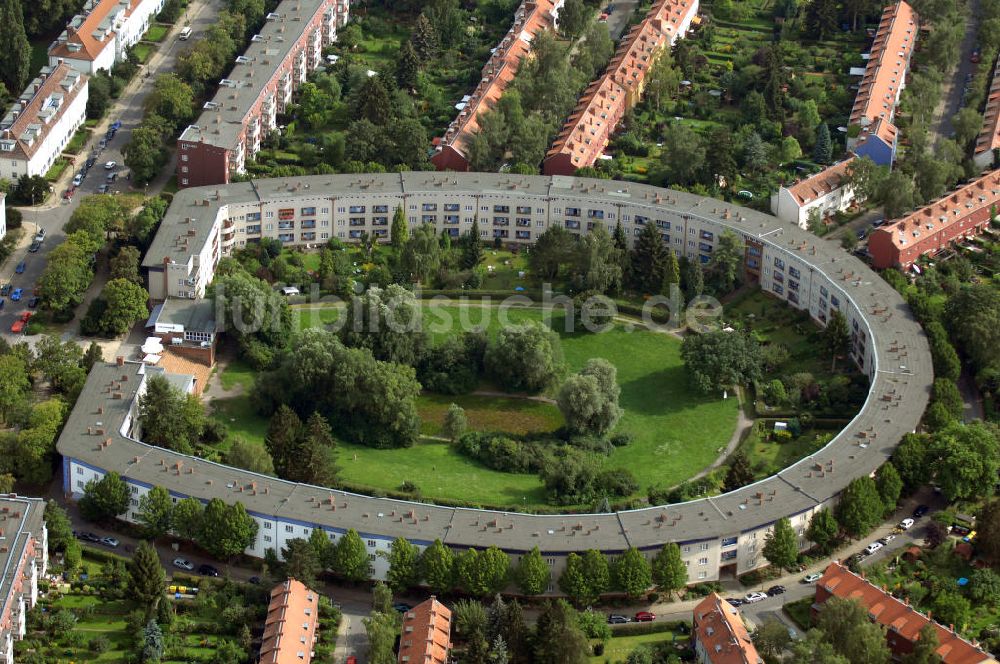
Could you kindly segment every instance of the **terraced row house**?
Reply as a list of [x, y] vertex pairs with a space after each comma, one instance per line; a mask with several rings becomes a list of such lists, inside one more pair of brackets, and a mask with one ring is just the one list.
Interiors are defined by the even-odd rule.
[[265, 137], [277, 128], [276, 117], [291, 102], [293, 93], [322, 62], [322, 49], [336, 41], [337, 30], [345, 25], [349, 17], [349, 0], [283, 0], [266, 18], [265, 26], [254, 36], [245, 52], [237, 57], [233, 69], [220, 81], [218, 91], [205, 105], [195, 123], [187, 127], [178, 140], [177, 179], [179, 188], [227, 183], [232, 175], [245, 173], [246, 163], [256, 155]]
[[592, 166], [603, 153], [614, 131], [626, 113], [640, 101], [649, 71], [658, 55], [686, 34], [697, 14], [699, 4], [698, 0], [657, 0], [641, 23], [634, 26], [620, 43], [604, 74], [590, 84], [545, 157], [542, 171], [548, 175], [573, 175], [577, 169]]
[[523, 0], [515, 12], [514, 22], [499, 44], [494, 48], [488, 61], [482, 70], [482, 77], [472, 94], [465, 97], [456, 107], [460, 111], [442, 137], [434, 138], [434, 152], [431, 161], [438, 170], [469, 171], [469, 147], [479, 128], [479, 118], [485, 113], [495, 108], [499, 100], [513, 81], [522, 60], [530, 54], [532, 40], [543, 31], [554, 30], [558, 27], [558, 14], [565, 0]]
[[988, 169], [1000, 167], [1000, 58], [994, 68], [984, 111], [983, 124], [974, 149], [974, 161], [981, 169]]

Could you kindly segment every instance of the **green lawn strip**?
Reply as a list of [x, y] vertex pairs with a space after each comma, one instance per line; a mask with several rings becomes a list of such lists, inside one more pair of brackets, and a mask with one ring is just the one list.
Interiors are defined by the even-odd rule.
[[417, 406], [421, 419], [423, 435], [440, 435], [440, 429], [447, 411], [452, 402], [464, 408], [469, 424], [469, 428], [474, 430], [493, 431], [501, 430], [516, 434], [521, 434], [552, 431], [558, 429], [563, 423], [562, 415], [556, 406], [552, 404], [520, 398], [502, 398], [474, 395], [449, 395], [424, 394], [417, 399]]
[[63, 151], [63, 152], [76, 155], [84, 148], [86, 143], [90, 136], [90, 131], [85, 127], [81, 127], [73, 136]]
[[[30, 77], [36, 76], [40, 72], [41, 68], [48, 65], [48, 50], [51, 43], [51, 38], [31, 43], [31, 54], [29, 68]], [[13, 94], [19, 94], [20, 91], [9, 91]]]
[[788, 603], [783, 606], [784, 611], [799, 628], [804, 632], [810, 628], [811, 624], [811, 606], [815, 598], [811, 595], [800, 600]]
[[147, 31], [143, 38], [147, 41], [154, 42], [161, 42], [165, 37], [169, 29], [168, 26], [153, 24]]
[[830, 441], [835, 434], [833, 431], [809, 430], [793, 440], [785, 443], [779, 443], [767, 440], [753, 429], [740, 447], [746, 454], [757, 477], [762, 478], [773, 474], [820, 449]]
[[[676, 635], [671, 632], [660, 632], [656, 633], [631, 636], [614, 637], [607, 641], [602, 655], [592, 655], [588, 660], [595, 664], [611, 661], [615, 664], [625, 661], [630, 653], [642, 645], [656, 646], [662, 644], [671, 643], [675, 641], [686, 648], [688, 640], [685, 635]], [[590, 642], [592, 646], [600, 641], [594, 640]]]
[[238, 396], [212, 400], [212, 417], [228, 426], [228, 439], [216, 447], [223, 452], [228, 450], [232, 440], [238, 438], [248, 441], [263, 443], [267, 430], [268, 420], [260, 415], [253, 409], [248, 394], [243, 394]]
[[245, 389], [252, 387], [256, 373], [249, 365], [240, 360], [237, 360], [230, 363], [225, 370], [220, 376], [220, 382], [225, 390], [232, 390], [236, 385], [240, 385]]
[[141, 63], [147, 63], [155, 48], [153, 45], [140, 42], [133, 47], [133, 51], [136, 57]]

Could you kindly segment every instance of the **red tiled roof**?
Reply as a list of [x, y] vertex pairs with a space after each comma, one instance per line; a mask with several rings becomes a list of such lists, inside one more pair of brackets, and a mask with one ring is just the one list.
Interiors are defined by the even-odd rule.
[[524, 0], [515, 13], [515, 19], [510, 29], [495, 49], [482, 71], [482, 79], [464, 106], [438, 143], [439, 147], [449, 146], [464, 156], [469, 144], [478, 129], [478, 119], [480, 114], [493, 109], [512, 81], [523, 58], [529, 55], [532, 41], [539, 33], [553, 28], [556, 0]]
[[759, 664], [763, 662], [752, 641], [737, 608], [724, 601], [719, 595], [712, 593], [698, 604], [694, 610], [694, 634], [697, 642], [706, 654], [710, 664]]
[[823, 196], [840, 187], [847, 174], [848, 167], [856, 157], [851, 157], [827, 168], [822, 171], [787, 188], [789, 192], [800, 207], [814, 200]]
[[977, 141], [974, 152], [977, 155], [1000, 147], [1000, 58], [995, 66], [985, 108], [983, 126]]
[[844, 599], [856, 600], [868, 609], [870, 618], [881, 625], [885, 626], [889, 632], [912, 643], [917, 641], [921, 630], [929, 623], [936, 628], [940, 645], [936, 652], [942, 657], [943, 664], [980, 664], [997, 662], [990, 655], [950, 630], [943, 627], [912, 607], [875, 586], [837, 562], [830, 564], [817, 584], [817, 599], [823, 590], [834, 596]]
[[971, 221], [977, 224], [989, 217], [990, 206], [1000, 205], [1000, 169], [988, 173], [933, 202], [901, 218], [894, 220], [872, 233], [889, 233], [893, 245], [900, 248], [963, 222]]
[[908, 62], [916, 40], [918, 16], [906, 1], [902, 0], [885, 8], [871, 49], [870, 56], [850, 117], [850, 124], [858, 124], [865, 118], [872, 122], [881, 117], [891, 123], [894, 113], [896, 100], [907, 73]]
[[272, 589], [262, 640], [260, 659], [261, 664], [310, 664], [318, 619], [318, 594], [308, 588], [298, 580], [290, 579]]
[[698, 8], [698, 0], [658, 0], [641, 23], [633, 27], [619, 45], [613, 58], [602, 76], [590, 84], [547, 154], [546, 161], [559, 157], [569, 161], [573, 169], [591, 166], [602, 153], [610, 136], [628, 108], [636, 104], [644, 87], [645, 77], [657, 54], [665, 47], [669, 47], [678, 36], [678, 30]]
[[64, 63], [54, 67], [43, 67], [39, 77], [33, 80], [17, 101], [11, 105], [0, 124], [0, 141], [13, 141], [13, 149], [0, 152], [4, 158], [30, 159], [47, 138], [49, 132], [85, 86], [87, 77]]
[[451, 645], [450, 637], [451, 621], [451, 611], [433, 596], [404, 614], [398, 657], [398, 663], [403, 664], [447, 664]]
[[[113, 39], [116, 31], [110, 20], [105, 21], [115, 10], [124, 9], [124, 15], [128, 16], [144, 0], [97, 0], [88, 13], [82, 16], [82, 21], [74, 27], [80, 17], [74, 17], [66, 28], [66, 41], [58, 41], [51, 46], [49, 52], [49, 56], [69, 58], [80, 60], [94, 60]], [[80, 47], [75, 50], [69, 46], [72, 44]]]

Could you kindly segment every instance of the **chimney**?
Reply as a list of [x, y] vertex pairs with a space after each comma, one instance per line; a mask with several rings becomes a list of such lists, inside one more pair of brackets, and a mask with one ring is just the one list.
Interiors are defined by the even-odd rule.
[[116, 359], [117, 366], [121, 367], [124, 366], [125, 360], [124, 356], [117, 356]]

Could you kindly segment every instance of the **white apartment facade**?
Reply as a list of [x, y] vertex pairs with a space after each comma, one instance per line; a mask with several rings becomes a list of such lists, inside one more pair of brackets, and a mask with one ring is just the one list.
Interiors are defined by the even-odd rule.
[[14, 182], [23, 175], [33, 176], [45, 174], [61, 154], [63, 149], [86, 119], [86, 107], [88, 95], [88, 77], [60, 62], [55, 67], [46, 66], [9, 108], [0, 123], [0, 177]]
[[848, 172], [851, 164], [857, 157], [852, 157], [833, 165], [810, 177], [787, 187], [783, 186], [771, 197], [771, 212], [783, 221], [795, 224], [804, 230], [808, 228], [811, 215], [814, 209], [822, 221], [838, 212], [846, 212], [856, 201], [853, 188], [848, 181]]
[[49, 63], [54, 65], [61, 60], [82, 72], [92, 74], [102, 70], [107, 71], [125, 58], [127, 50], [139, 42], [163, 7], [165, 0], [87, 0], [80, 13], [71, 19], [64, 30], [49, 47]]

